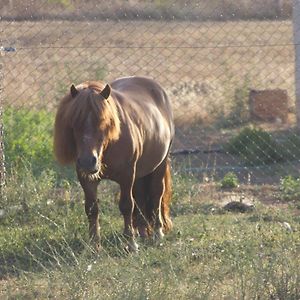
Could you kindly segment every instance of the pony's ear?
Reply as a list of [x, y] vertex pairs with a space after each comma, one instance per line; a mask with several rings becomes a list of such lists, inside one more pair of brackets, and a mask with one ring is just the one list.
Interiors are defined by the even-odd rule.
[[104, 99], [108, 99], [108, 96], [109, 98], [111, 92], [111, 88], [109, 84], [107, 84], [104, 88], [100, 93], [100, 94]]
[[78, 94], [79, 92], [76, 88], [74, 84], [72, 84], [70, 90], [70, 91], [72, 98], [75, 98]]

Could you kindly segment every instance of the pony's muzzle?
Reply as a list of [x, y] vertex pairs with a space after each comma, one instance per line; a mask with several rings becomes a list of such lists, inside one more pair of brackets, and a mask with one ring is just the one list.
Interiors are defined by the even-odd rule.
[[77, 168], [83, 172], [89, 174], [93, 174], [97, 172], [98, 172], [98, 160], [96, 156], [92, 155], [91, 156], [79, 157], [77, 160]]

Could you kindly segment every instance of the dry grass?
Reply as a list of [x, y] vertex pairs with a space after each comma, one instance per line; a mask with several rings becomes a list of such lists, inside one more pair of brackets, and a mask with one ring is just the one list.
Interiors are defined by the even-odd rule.
[[270, 19], [286, 18], [291, 16], [292, 8], [292, 0], [279, 0], [281, 1], [267, 0], [263, 1], [257, 0], [245, 0], [241, 1], [225, 0], [205, 0], [199, 1], [191, 0], [187, 2], [183, 0], [172, 1], [170, 0], [156, 0], [152, 1], [138, 0], [131, 0], [127, 1], [115, 0], [108, 1], [98, 0], [90, 0], [86, 1], [78, 0], [45, 0], [41, 1], [37, 0], [2, 0], [2, 5], [0, 8], [0, 14], [5, 18], [23, 19], [59, 18], [92, 20], [95, 18], [99, 20], [104, 18], [115, 19], [156, 19], [160, 20], [161, 18], [183, 20], [187, 19], [206, 20], [221, 20], [246, 19], [254, 18], [259, 19]]
[[52, 109], [58, 99], [65, 93], [72, 82], [79, 82], [89, 79], [100, 79], [111, 80], [117, 77], [138, 74], [154, 77], [165, 86], [172, 99], [177, 123], [196, 122], [210, 122], [221, 116], [225, 116], [235, 109], [234, 96], [237, 89], [242, 89], [247, 92], [248, 88], [263, 89], [279, 88], [286, 89], [291, 98], [289, 106], [294, 107], [294, 50], [292, 42], [292, 25], [290, 21], [252, 21], [205, 23], [191, 22], [144, 22], [140, 21], [106, 22], [83, 22], [46, 21], [42, 22], [0, 22], [1, 44], [16, 46], [18, 52], [8, 54], [4, 57], [5, 67], [4, 96], [5, 102], [18, 105], [29, 105], [39, 108]]

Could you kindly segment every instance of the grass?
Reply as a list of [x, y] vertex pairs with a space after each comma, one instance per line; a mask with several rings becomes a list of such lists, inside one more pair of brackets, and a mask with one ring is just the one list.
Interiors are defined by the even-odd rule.
[[[151, 299], [170, 298], [187, 299], [248, 299], [252, 298], [271, 299], [298, 299], [300, 294], [299, 288], [300, 268], [299, 234], [300, 226], [299, 210], [293, 205], [282, 207], [264, 205], [258, 203], [255, 211], [247, 214], [234, 214], [222, 212], [218, 199], [222, 191], [217, 188], [210, 188], [210, 194], [195, 178], [174, 174], [174, 196], [172, 210], [175, 228], [161, 243], [150, 241], [141, 244], [141, 252], [136, 255], [127, 254], [124, 250], [124, 239], [121, 234], [122, 222], [116, 203], [117, 187], [107, 182], [102, 182], [100, 190], [101, 214], [102, 252], [96, 255], [88, 244], [87, 231], [87, 224], [80, 187], [76, 185], [66, 185], [64, 189], [56, 190], [50, 175], [44, 175], [40, 185], [28, 176], [16, 194], [17, 178], [9, 178], [6, 202], [1, 201], [1, 208], [5, 208], [5, 214], [0, 219], [0, 298], [9, 299]], [[26, 205], [16, 207], [20, 203], [20, 195], [24, 196]], [[289, 223], [290, 231], [284, 226], [284, 222]], [[49, 184], [42, 184], [48, 179]]]

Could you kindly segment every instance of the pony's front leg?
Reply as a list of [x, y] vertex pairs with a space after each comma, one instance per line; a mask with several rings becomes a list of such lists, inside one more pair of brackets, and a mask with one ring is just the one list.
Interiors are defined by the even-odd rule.
[[99, 214], [99, 209], [97, 197], [97, 187], [99, 183], [98, 181], [92, 181], [87, 178], [83, 178], [82, 176], [78, 175], [79, 180], [84, 192], [85, 198], [85, 211], [88, 218], [89, 224], [89, 234], [90, 240], [93, 245], [94, 246], [96, 251], [99, 251], [101, 246], [100, 243], [100, 237]]
[[133, 252], [137, 252], [138, 250], [138, 245], [135, 240], [134, 236], [133, 221], [134, 201], [132, 189], [133, 189], [133, 178], [127, 178], [125, 182], [120, 183], [121, 193], [119, 205], [119, 208], [123, 216], [124, 220], [124, 234], [125, 236], [128, 240], [128, 245], [129, 251]]

